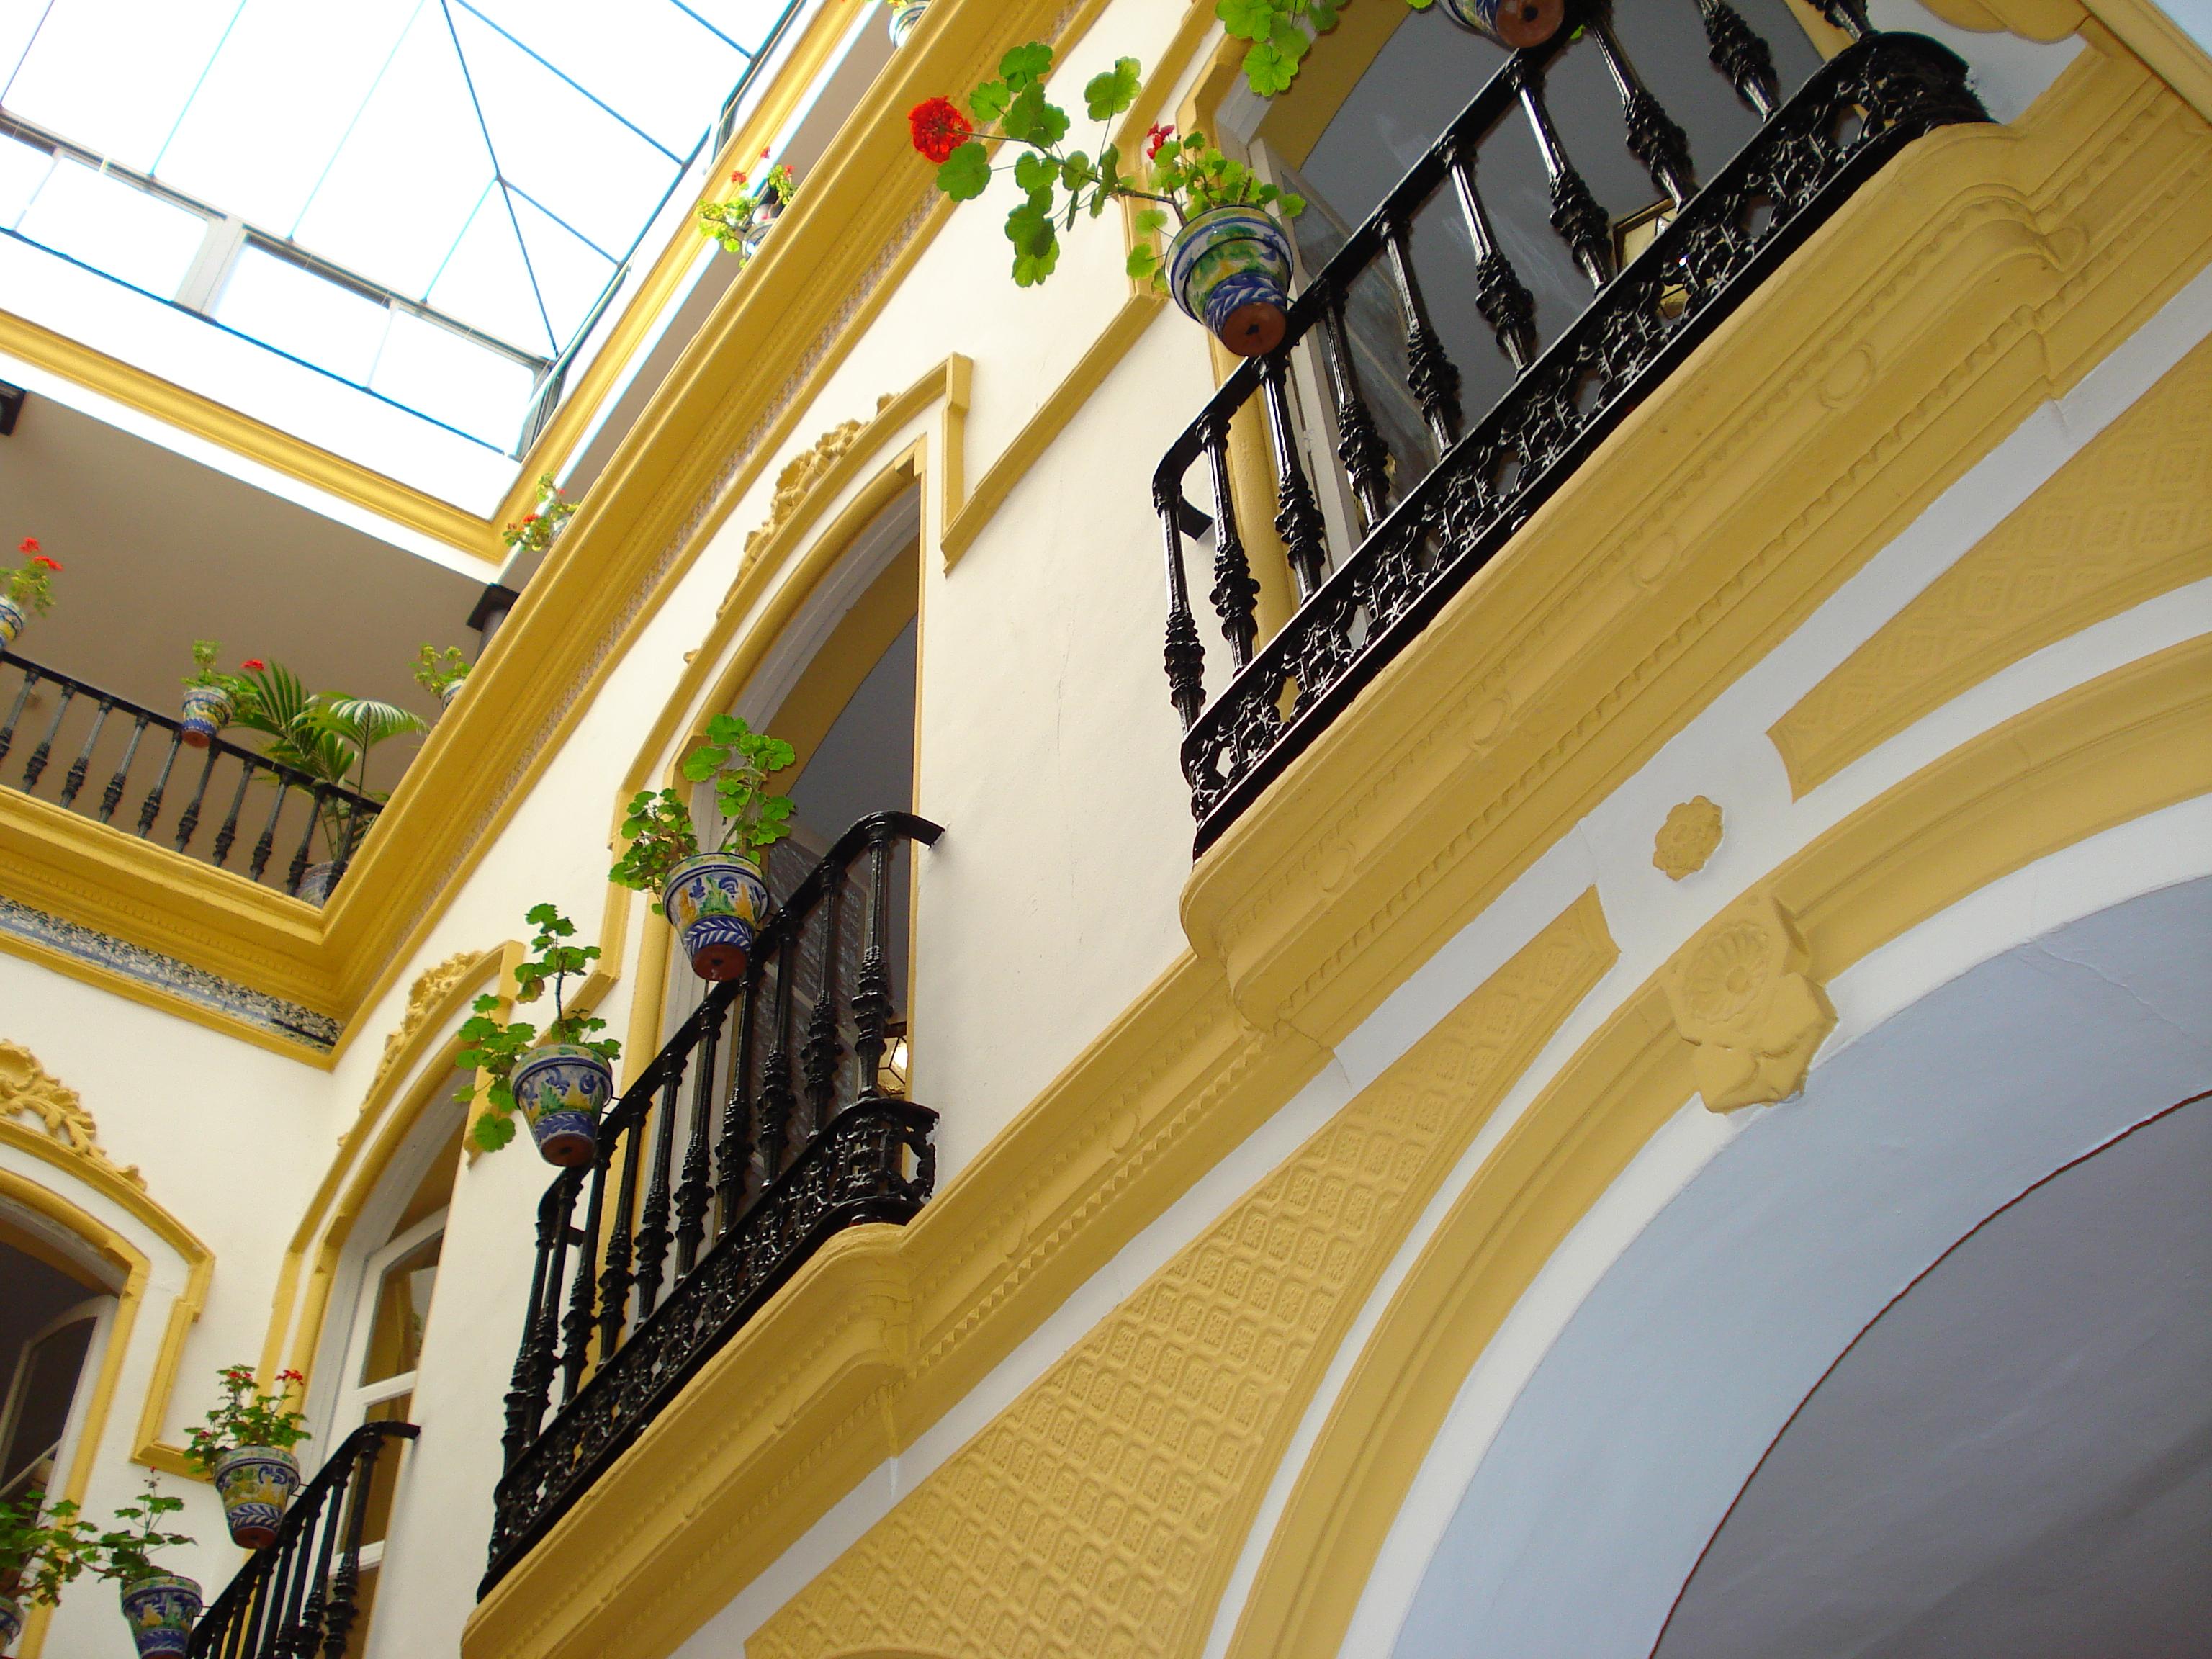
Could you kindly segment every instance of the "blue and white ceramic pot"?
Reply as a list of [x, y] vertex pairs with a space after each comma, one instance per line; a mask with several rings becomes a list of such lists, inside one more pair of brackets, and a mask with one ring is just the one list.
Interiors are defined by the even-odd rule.
[[1270, 213], [1255, 206], [1239, 204], [1212, 208], [1191, 219], [1175, 237], [1167, 252], [1168, 286], [1181, 310], [1204, 324], [1237, 356], [1260, 356], [1274, 349], [1283, 338], [1292, 270], [1291, 246], [1283, 228]]
[[232, 712], [228, 693], [218, 686], [188, 686], [183, 693], [181, 708], [181, 737], [185, 746], [204, 750], [228, 721]]
[[8, 1596], [0, 1595], [0, 1653], [8, 1649], [21, 1633], [24, 1621], [22, 1609], [18, 1602]]
[[276, 1540], [279, 1523], [301, 1480], [297, 1458], [289, 1449], [249, 1445], [235, 1449], [216, 1462], [210, 1474], [224, 1508], [230, 1534], [236, 1545], [251, 1551], [266, 1547]]
[[758, 866], [752, 860], [730, 853], [712, 852], [697, 854], [676, 865], [662, 891], [662, 909], [677, 931], [696, 975], [708, 981], [723, 981], [743, 975], [758, 926], [769, 909], [769, 896]]
[[442, 708], [449, 708], [466, 683], [465, 677], [448, 681], [440, 687], [438, 693]]
[[188, 1652], [191, 1632], [204, 1606], [198, 1583], [178, 1575], [159, 1573], [129, 1583], [120, 1593], [121, 1606], [141, 1659], [155, 1659], [155, 1656], [180, 1657]]
[[927, 9], [928, 0], [890, 0], [890, 33], [895, 47], [902, 44], [917, 25]]
[[611, 1097], [611, 1070], [607, 1061], [586, 1048], [568, 1044], [545, 1044], [534, 1050], [517, 1066], [510, 1081], [514, 1095], [526, 1120], [542, 1159], [558, 1167], [574, 1167], [590, 1163], [596, 1152], [596, 1121]]
[[1442, 0], [1442, 9], [1452, 18], [1468, 27], [1509, 47], [1519, 49], [1539, 46], [1550, 40], [1562, 24], [1563, 0]]
[[9, 598], [0, 594], [0, 645], [12, 645], [29, 620], [27, 614]]

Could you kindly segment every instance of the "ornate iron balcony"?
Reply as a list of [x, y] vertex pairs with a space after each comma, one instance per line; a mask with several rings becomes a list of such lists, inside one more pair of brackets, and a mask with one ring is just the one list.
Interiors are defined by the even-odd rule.
[[[371, 799], [260, 757], [217, 736], [203, 750], [186, 749], [179, 720], [6, 651], [0, 653], [0, 666], [20, 676], [0, 726], [0, 762], [6, 761], [23, 737], [37, 733], [12, 787], [109, 825], [126, 799], [137, 799], [135, 832], [141, 840], [162, 839], [180, 854], [229, 870], [241, 834], [252, 837], [241, 861], [246, 877], [319, 904], [334, 890], [381, 805]], [[82, 794], [89, 780], [107, 775], [96, 803]], [[319, 865], [313, 855], [319, 828], [332, 856]], [[206, 843], [198, 839], [207, 817], [222, 815]], [[33, 699], [53, 698], [51, 710], [34, 710]], [[289, 860], [272, 865], [281, 848], [289, 848]], [[74, 756], [64, 769], [52, 765], [64, 753]]]
[[794, 889], [757, 938], [744, 976], [720, 983], [601, 1119], [596, 1161], [557, 1177], [538, 1207], [536, 1261], [510, 1394], [489, 1561], [478, 1594], [487, 1593], [789, 1276], [836, 1231], [859, 1224], [910, 1220], [934, 1188], [933, 1113], [891, 1091], [904, 1085], [886, 1061], [895, 1037], [894, 972], [889, 959], [892, 861], [901, 840], [934, 843], [939, 827], [904, 813], [864, 817]]
[[[1826, 0], [1826, 11], [1856, 38], [1782, 102], [1770, 49], [1725, 0], [1672, 0], [1687, 29], [1695, 3], [1720, 99], [1739, 98], [1759, 119], [1755, 134], [1700, 187], [1687, 138], [1630, 62], [1603, 4], [1572, 0], [1554, 41], [1510, 58], [1306, 287], [1277, 350], [1240, 366], [1170, 450], [1154, 476], [1153, 497], [1164, 529], [1169, 605], [1164, 662], [1202, 853], [1591, 455], [1604, 438], [1860, 185], [1915, 138], [1949, 124], [1987, 121], [1957, 57], [1924, 37], [1869, 31], [1853, 0]], [[1534, 299], [1503, 250], [1477, 174], [1500, 195], [1485, 153], [1502, 126], [1524, 122], [1534, 139], [1550, 225], [1592, 292], [1588, 304], [1540, 350]], [[1471, 425], [1460, 407], [1461, 372], [1443, 347], [1417, 265], [1410, 226], [1430, 197], [1448, 189], [1474, 268], [1471, 301], [1511, 368], [1510, 387]], [[1260, 643], [1255, 580], [1230, 488], [1229, 423], [1256, 398], [1263, 410], [1277, 484], [1274, 521], [1299, 604], [1280, 633]], [[1625, 144], [1660, 194], [1644, 217], [1657, 234], [1623, 265], [1615, 250], [1621, 235], [1569, 157], [1599, 142]], [[1190, 605], [1184, 529], [1207, 522], [1183, 497], [1185, 474], [1202, 460], [1212, 489], [1212, 605], [1233, 673], [1208, 702], [1205, 648]], [[1346, 315], [1356, 282], [1372, 270], [1387, 278], [1405, 363], [1389, 387], [1362, 386]], [[1546, 98], [1547, 76], [1570, 53], [1595, 54], [1619, 100], [1609, 131], [1562, 131]], [[1349, 531], [1334, 547], [1309, 466], [1331, 440]], [[1386, 441], [1370, 394], [1379, 391], [1416, 413], [1429, 453]], [[1300, 423], [1290, 389], [1297, 353], [1316, 351], [1327, 410]]]
[[366, 1523], [380, 1490], [375, 1475], [388, 1441], [416, 1437], [418, 1428], [406, 1422], [370, 1422], [354, 1431], [295, 1495], [279, 1527], [276, 1542], [255, 1553], [204, 1613], [192, 1632], [188, 1651], [192, 1659], [294, 1659], [295, 1656], [343, 1654], [358, 1613], [361, 1555]]

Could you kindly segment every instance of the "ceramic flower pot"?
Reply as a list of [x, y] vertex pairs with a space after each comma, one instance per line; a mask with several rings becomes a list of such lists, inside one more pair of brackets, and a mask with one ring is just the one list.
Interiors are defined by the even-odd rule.
[[714, 851], [696, 855], [676, 865], [663, 888], [662, 910], [677, 930], [696, 974], [704, 980], [722, 981], [743, 975], [759, 922], [767, 912], [770, 898], [757, 865], [751, 859]]
[[218, 686], [191, 686], [185, 689], [181, 702], [181, 736], [185, 745], [197, 749], [205, 749], [228, 722], [232, 711], [228, 693]]
[[890, 36], [895, 47], [902, 44], [920, 21], [927, 9], [928, 0], [890, 0], [889, 25]]
[[252, 1551], [266, 1547], [276, 1540], [278, 1525], [301, 1480], [298, 1461], [290, 1451], [276, 1448], [250, 1446], [237, 1448], [219, 1460], [212, 1468], [212, 1480], [224, 1506], [231, 1537], [238, 1546]]
[[1234, 353], [1241, 356], [1261, 356], [1279, 344], [1284, 335], [1292, 266], [1290, 240], [1274, 216], [1259, 207], [1241, 204], [1212, 208], [1192, 218], [1176, 236], [1166, 252], [1169, 288], [1181, 310], [1211, 330]]
[[12, 645], [29, 620], [27, 613], [10, 599], [0, 595], [0, 645]]
[[466, 681], [464, 678], [449, 681], [441, 686], [437, 693], [442, 708], [449, 708], [459, 694]]
[[596, 1121], [613, 1094], [611, 1072], [607, 1061], [583, 1047], [568, 1044], [546, 1044], [532, 1051], [515, 1069], [510, 1082], [514, 1095], [528, 1123], [540, 1157], [559, 1168], [589, 1164], [596, 1153]]
[[1516, 49], [1537, 46], [1550, 40], [1559, 28], [1563, 18], [1563, 0], [1442, 0], [1442, 9], [1460, 23], [1509, 47]]
[[204, 1607], [198, 1583], [178, 1575], [159, 1573], [128, 1583], [120, 1593], [121, 1606], [141, 1659], [186, 1656], [191, 1631]]
[[0, 1595], [0, 1652], [11, 1646], [22, 1630], [24, 1621], [21, 1606], [9, 1595]]

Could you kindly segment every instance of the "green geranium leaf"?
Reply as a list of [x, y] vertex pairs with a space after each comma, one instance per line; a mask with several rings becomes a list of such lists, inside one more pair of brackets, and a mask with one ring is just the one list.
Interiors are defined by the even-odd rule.
[[511, 1116], [488, 1114], [478, 1118], [472, 1128], [471, 1133], [477, 1146], [483, 1152], [495, 1152], [510, 1142], [517, 1132]]
[[1134, 228], [1139, 234], [1152, 234], [1160, 233], [1167, 228], [1169, 218], [1168, 211], [1163, 207], [1151, 206], [1141, 210], [1134, 217]]
[[1031, 84], [1016, 95], [1002, 118], [1001, 127], [1008, 137], [1048, 149], [1056, 146], [1066, 135], [1070, 123], [1065, 112], [1045, 100], [1042, 84]]
[[[990, 172], [988, 154], [982, 143], [971, 139], [957, 148], [938, 170], [937, 182], [939, 189], [954, 201], [967, 201], [981, 196], [989, 184]], [[687, 763], [686, 775], [691, 775]]]
[[1294, 193], [1285, 192], [1279, 195], [1276, 204], [1283, 216], [1287, 218], [1296, 218], [1304, 210], [1306, 204], [1304, 198]]
[[1133, 279], [1142, 281], [1150, 279], [1157, 273], [1160, 265], [1160, 258], [1158, 249], [1150, 240], [1139, 243], [1129, 252], [1126, 264], [1127, 274]]
[[1032, 194], [1041, 190], [1049, 190], [1057, 176], [1057, 171], [1050, 159], [1037, 152], [1025, 151], [1017, 158], [1014, 168], [1014, 177], [1017, 184], [1025, 194]]
[[1273, 44], [1262, 42], [1252, 46], [1245, 57], [1243, 67], [1247, 81], [1254, 91], [1263, 95], [1270, 95], [1287, 90], [1297, 76], [1297, 61], [1293, 58], [1286, 58]]
[[1085, 87], [1086, 110], [1092, 119], [1104, 120], [1131, 109], [1141, 88], [1139, 60], [1126, 57], [1117, 59], [1113, 68], [1092, 78]]
[[1017, 91], [1048, 76], [1053, 62], [1052, 48], [1043, 43], [1031, 42], [1009, 51], [1001, 60], [1000, 73]]
[[1231, 36], [1257, 42], [1271, 38], [1278, 15], [1283, 9], [1279, 0], [1216, 0], [1215, 13]]
[[1012, 98], [1013, 91], [1005, 82], [996, 80], [979, 84], [969, 95], [969, 113], [976, 121], [995, 122], [1004, 112]]
[[[1309, 0], [1308, 15], [1316, 31], [1324, 32], [1334, 27], [1339, 20], [1341, 0]], [[1427, 0], [1419, 0], [1421, 4], [1427, 4]]]

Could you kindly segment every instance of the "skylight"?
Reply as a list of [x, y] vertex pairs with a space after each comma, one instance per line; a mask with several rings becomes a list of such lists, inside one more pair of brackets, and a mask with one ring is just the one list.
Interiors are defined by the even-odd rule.
[[506, 477], [654, 228], [683, 214], [749, 75], [814, 0], [0, 0], [0, 306], [327, 446], [345, 422], [398, 459], [360, 457], [456, 500]]

